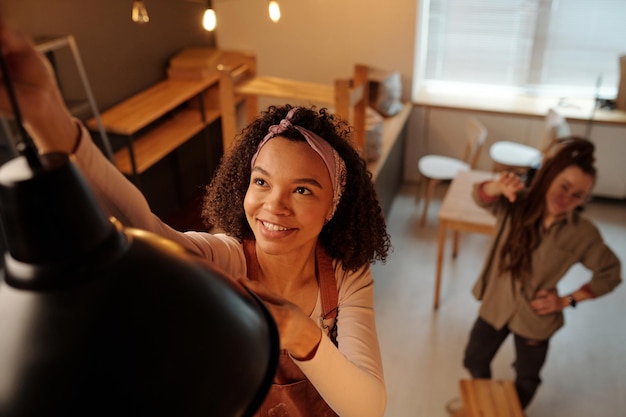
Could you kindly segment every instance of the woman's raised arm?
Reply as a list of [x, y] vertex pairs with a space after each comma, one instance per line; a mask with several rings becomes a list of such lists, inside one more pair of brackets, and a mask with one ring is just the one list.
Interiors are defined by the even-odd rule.
[[[47, 59], [37, 50], [28, 36], [10, 29], [0, 16], [0, 45], [2, 49], [23, 120], [24, 126], [33, 139], [40, 153], [56, 151], [67, 153], [71, 153], [75, 146], [79, 136], [79, 128], [64, 103], [51, 67]], [[1, 74], [2, 80], [0, 87], [0, 112], [7, 117], [12, 117], [13, 113], [5, 82], [5, 74]]]

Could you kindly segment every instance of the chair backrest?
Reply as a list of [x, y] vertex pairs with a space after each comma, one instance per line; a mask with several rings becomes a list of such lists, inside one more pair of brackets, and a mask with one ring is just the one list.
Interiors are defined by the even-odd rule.
[[543, 154], [548, 154], [552, 147], [562, 138], [569, 136], [571, 133], [569, 125], [564, 117], [560, 114], [554, 108], [550, 108], [546, 116], [544, 131], [539, 148]]
[[470, 169], [474, 169], [478, 161], [482, 147], [483, 147], [487, 134], [487, 130], [485, 126], [474, 117], [470, 117], [467, 122], [466, 131], [467, 141], [463, 160], [470, 165]]

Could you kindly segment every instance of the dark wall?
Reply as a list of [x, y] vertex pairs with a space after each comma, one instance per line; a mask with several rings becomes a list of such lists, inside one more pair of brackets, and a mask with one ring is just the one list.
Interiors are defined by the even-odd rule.
[[[36, 38], [71, 34], [75, 38], [90, 84], [96, 102], [101, 112], [166, 77], [167, 60], [186, 46], [215, 46], [213, 34], [205, 31], [201, 25], [202, 16], [207, 3], [202, 0], [144, 0], [150, 16], [150, 23], [139, 25], [131, 21], [132, 0], [0, 0], [0, 11], [9, 25]], [[219, 126], [210, 126], [210, 142], [201, 134], [143, 174], [141, 180], [142, 189], [155, 213], [160, 216], [166, 218], [181, 208], [185, 203], [184, 199], [197, 193], [198, 188], [207, 182], [221, 154], [221, 140]], [[67, 47], [54, 53], [59, 81], [66, 98], [85, 99], [85, 94]]]
[[0, 10], [10, 25], [34, 37], [72, 34], [75, 38], [98, 106], [103, 110], [165, 77], [165, 71], [168, 59], [185, 46], [215, 46], [213, 34], [205, 31], [200, 25], [206, 2], [199, 0], [145, 0], [150, 18], [149, 24], [140, 25], [131, 21], [132, 0], [0, 0]]

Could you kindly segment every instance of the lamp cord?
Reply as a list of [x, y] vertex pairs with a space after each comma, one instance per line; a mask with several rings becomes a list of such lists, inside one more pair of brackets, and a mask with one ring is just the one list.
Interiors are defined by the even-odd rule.
[[5, 59], [4, 53], [0, 53], [0, 66], [9, 98], [16, 123], [21, 137], [15, 145], [18, 153], [26, 158], [28, 163], [31, 168], [38, 168], [42, 166], [41, 162], [38, 156], [38, 151], [32, 139], [28, 134], [23, 125], [21, 113]]

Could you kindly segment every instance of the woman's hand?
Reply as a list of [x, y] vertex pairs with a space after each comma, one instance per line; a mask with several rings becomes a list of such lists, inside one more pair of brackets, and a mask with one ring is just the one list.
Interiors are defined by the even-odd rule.
[[556, 289], [546, 290], [548, 289], [541, 289], [536, 293], [535, 298], [531, 300], [530, 305], [534, 312], [540, 315], [545, 315], [561, 311], [563, 309], [563, 305], [561, 299], [558, 294]]
[[510, 172], [502, 172], [496, 180], [485, 182], [481, 184], [479, 191], [480, 196], [482, 191], [481, 199], [488, 201], [498, 198], [500, 195], [504, 195], [510, 202], [514, 202], [517, 196], [517, 192], [524, 188], [525, 186], [522, 180], [517, 174]]
[[[0, 46], [5, 59], [25, 127], [33, 138], [40, 152], [60, 151], [68, 153], [73, 149], [78, 136], [78, 128], [66, 107], [58, 88], [54, 74], [48, 60], [40, 53], [36, 49], [31, 40], [25, 35], [9, 29], [0, 16]], [[12, 106], [7, 92], [4, 74], [0, 74], [0, 113], [9, 117], [13, 116]]]
[[311, 359], [314, 355], [321, 339], [321, 329], [296, 305], [281, 297], [267, 288], [262, 283], [245, 278], [240, 278], [239, 282], [262, 299], [270, 311], [277, 325], [280, 337], [280, 344], [282, 349], [286, 349], [294, 358], [301, 360]]
[[520, 177], [516, 174], [511, 172], [502, 172], [499, 176], [496, 182], [500, 189], [500, 193], [506, 197], [510, 202], [514, 202], [517, 196], [517, 192], [521, 190], [525, 187], [524, 183]]

